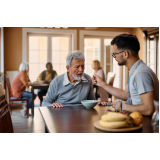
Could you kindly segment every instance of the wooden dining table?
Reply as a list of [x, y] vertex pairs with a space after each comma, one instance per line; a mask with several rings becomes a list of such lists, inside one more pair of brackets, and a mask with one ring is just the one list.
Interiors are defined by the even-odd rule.
[[[105, 106], [98, 106], [98, 105], [91, 109], [87, 109], [81, 105], [79, 106], [65, 106], [62, 108], [54, 108], [48, 107], [42, 106], [44, 107], [39, 107], [40, 112], [43, 118], [45, 125], [45, 132], [48, 133], [107, 133], [107, 132], [100, 130], [94, 127], [94, 122], [100, 120], [101, 116], [106, 113], [108, 112], [109, 107]], [[143, 125], [141, 129], [133, 131], [130, 132], [132, 133], [152, 133], [151, 121], [151, 117], [144, 116]]]
[[38, 85], [33, 85], [31, 86], [32, 100], [32, 108], [31, 109], [32, 117], [34, 117], [34, 90], [37, 89], [43, 89], [41, 90], [46, 89], [50, 88], [49, 87], [49, 84], [42, 84]]

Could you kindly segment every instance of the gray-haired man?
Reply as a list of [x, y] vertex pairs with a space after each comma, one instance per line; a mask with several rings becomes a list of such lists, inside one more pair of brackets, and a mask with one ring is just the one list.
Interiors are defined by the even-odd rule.
[[85, 60], [84, 55], [82, 52], [78, 51], [75, 52], [70, 54], [69, 53], [66, 59], [66, 65], [67, 63], [66, 69], [67, 67], [67, 72], [61, 75], [56, 77], [51, 83], [46, 96], [43, 101], [42, 105], [45, 106], [50, 106], [60, 108], [58, 107], [68, 106], [72, 106], [81, 105], [81, 100], [93, 100], [95, 99], [93, 89], [92, 81], [90, 76], [84, 73], [84, 62]]

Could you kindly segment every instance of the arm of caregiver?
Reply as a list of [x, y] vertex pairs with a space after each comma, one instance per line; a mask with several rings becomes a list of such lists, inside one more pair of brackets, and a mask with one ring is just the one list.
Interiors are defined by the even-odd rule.
[[142, 104], [136, 105], [130, 105], [126, 103], [123, 103], [123, 110], [130, 112], [134, 112], [135, 111], [139, 112], [143, 115], [148, 115], [146, 116], [151, 115], [152, 115], [154, 110], [154, 104], [153, 102], [155, 98], [154, 91], [150, 91], [152, 92], [148, 92], [140, 95], [140, 98], [142, 102]]
[[115, 97], [119, 99], [121, 99], [125, 101], [127, 100], [128, 96], [128, 84], [125, 89], [125, 90], [120, 89], [116, 88], [113, 87], [103, 81], [99, 76], [95, 75], [93, 75], [93, 79], [91, 80], [93, 80], [93, 84], [97, 84], [96, 85], [101, 87], [111, 94]]

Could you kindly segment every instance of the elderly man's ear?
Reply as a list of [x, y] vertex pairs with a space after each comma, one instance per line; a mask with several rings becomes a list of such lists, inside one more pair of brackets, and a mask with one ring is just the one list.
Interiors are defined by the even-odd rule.
[[68, 65], [67, 64], [66, 68], [68, 72], [70, 67]]

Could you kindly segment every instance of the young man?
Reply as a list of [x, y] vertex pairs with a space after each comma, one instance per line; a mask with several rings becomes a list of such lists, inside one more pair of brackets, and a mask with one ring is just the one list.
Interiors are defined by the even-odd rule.
[[[48, 83], [48, 84], [57, 76], [58, 76], [56, 71], [54, 70], [53, 69], [52, 63], [48, 62], [46, 65], [46, 69], [48, 69], [44, 71], [40, 73], [40, 74], [37, 79], [37, 81], [43, 82], [44, 83]], [[45, 96], [47, 92], [48, 91], [43, 89], [42, 91], [41, 88], [38, 92], [38, 96], [40, 100], [40, 107], [41, 105], [43, 100], [43, 96]]]
[[129, 70], [129, 75], [128, 84], [125, 89], [125, 90], [115, 88], [107, 84], [99, 77], [95, 75], [94, 75], [93, 79], [93, 83], [104, 88], [104, 89], [117, 98], [121, 99], [125, 101], [127, 100], [127, 103], [123, 103], [123, 110], [125, 110], [129, 112], [137, 111], [144, 115], [152, 115], [154, 110], [154, 106], [153, 101], [155, 100], [159, 100], [159, 82], [157, 77], [153, 71], [141, 60], [139, 58], [138, 53], [140, 49], [140, 45], [138, 40], [136, 36], [131, 34], [122, 34], [117, 36], [111, 41], [111, 45], [113, 45], [113, 49], [114, 53], [112, 55], [118, 63], [119, 66], [125, 65]]

